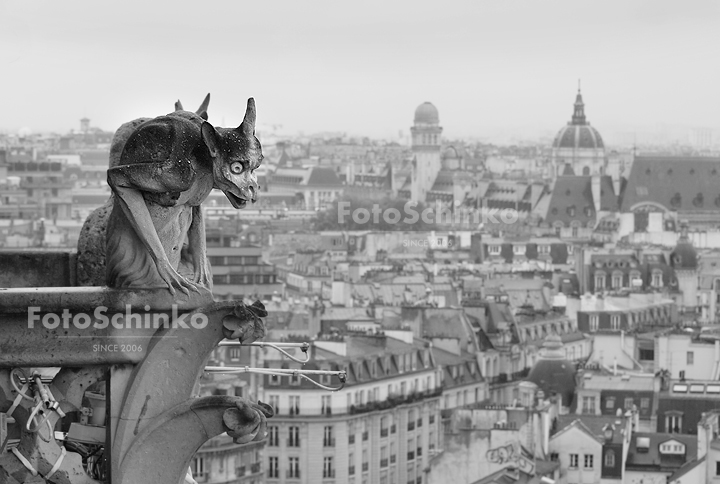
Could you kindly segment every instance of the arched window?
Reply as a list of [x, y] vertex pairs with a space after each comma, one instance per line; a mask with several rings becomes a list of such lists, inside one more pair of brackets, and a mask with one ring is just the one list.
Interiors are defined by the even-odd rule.
[[605, 454], [604, 461], [605, 468], [606, 467], [614, 467], [615, 465], [615, 454], [613, 450], [607, 450]]

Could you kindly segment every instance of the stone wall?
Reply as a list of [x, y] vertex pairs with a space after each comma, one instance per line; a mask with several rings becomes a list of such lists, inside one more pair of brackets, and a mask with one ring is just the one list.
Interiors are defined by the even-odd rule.
[[76, 263], [76, 254], [74, 249], [5, 249], [0, 251], [0, 288], [47, 287], [70, 286], [76, 285], [75, 267]]

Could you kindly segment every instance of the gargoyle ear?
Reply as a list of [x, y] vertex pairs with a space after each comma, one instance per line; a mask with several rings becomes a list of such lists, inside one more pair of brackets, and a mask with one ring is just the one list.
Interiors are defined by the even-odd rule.
[[208, 93], [204, 100], [196, 112], [199, 116], [205, 120], [207, 120], [208, 119], [208, 115], [207, 110], [209, 105], [210, 99], [210, 93]]
[[253, 98], [249, 98], [247, 104], [246, 112], [242, 123], [238, 128], [243, 134], [249, 137], [254, 135], [255, 131], [256, 114], [256, 110], [255, 103]]
[[175, 111], [180, 111], [184, 110], [180, 100], [178, 100], [175, 104]]
[[201, 127], [201, 132], [203, 140], [213, 158], [217, 157], [220, 149], [219, 145], [219, 141], [220, 137], [215, 128], [208, 122], [204, 122]]

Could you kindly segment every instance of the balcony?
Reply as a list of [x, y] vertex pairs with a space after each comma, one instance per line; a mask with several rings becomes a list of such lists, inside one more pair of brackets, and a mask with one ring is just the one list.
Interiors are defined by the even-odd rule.
[[428, 398], [439, 397], [442, 393], [442, 387], [438, 387], [437, 389], [420, 392], [414, 392], [405, 396], [401, 395], [389, 396], [386, 400], [369, 402], [361, 405], [351, 405], [349, 409], [349, 414], [359, 414], [388, 409], [401, 405], [421, 401]]
[[383, 437], [387, 437], [389, 432], [388, 433], [388, 428], [381, 428], [380, 432], [380, 436]]
[[300, 410], [298, 406], [291, 406], [289, 413], [290, 416], [298, 415], [300, 414]]
[[291, 439], [287, 439], [287, 446], [290, 447], [300, 447], [300, 442], [299, 438], [289, 438]]
[[288, 470], [286, 473], [286, 478], [289, 479], [298, 479], [300, 478], [300, 474], [299, 469], [295, 469], [297, 470]]
[[236, 477], [244, 477], [246, 474], [246, 470], [247, 470], [246, 466], [243, 466], [236, 468]]
[[335, 476], [335, 470], [333, 469], [324, 469], [323, 474], [323, 478], [334, 478]]
[[250, 470], [251, 474], [255, 474], [263, 472], [262, 471], [262, 464], [261, 462], [257, 462], [252, 464], [251, 463]]
[[335, 438], [324, 438], [323, 443], [323, 447], [335, 447]]

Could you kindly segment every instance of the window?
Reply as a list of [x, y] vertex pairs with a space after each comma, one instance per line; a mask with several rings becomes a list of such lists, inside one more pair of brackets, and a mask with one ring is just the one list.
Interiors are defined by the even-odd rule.
[[289, 436], [287, 445], [290, 447], [300, 447], [299, 432], [299, 426], [291, 426], [288, 428], [289, 432]]
[[584, 468], [587, 469], [592, 469], [593, 467], [593, 457], [595, 457], [591, 454], [585, 454], [584, 457]]
[[278, 446], [279, 444], [278, 434], [279, 428], [276, 426], [268, 426], [268, 445], [271, 446]]
[[322, 397], [321, 395], [321, 413], [324, 415], [331, 415], [331, 396], [327, 395], [323, 395]]
[[654, 349], [640, 349], [639, 352], [639, 359], [642, 361], [653, 361], [654, 359]]
[[513, 253], [517, 255], [524, 255], [526, 251], [526, 246], [524, 245], [514, 245], [513, 248]]
[[193, 475], [197, 477], [198, 476], [203, 476], [206, 472], [205, 466], [204, 459], [203, 457], [196, 457], [193, 461]]
[[599, 327], [599, 316], [597, 315], [591, 315], [589, 318], [589, 323], [590, 331], [597, 331]]
[[333, 456], [326, 456], [323, 460], [323, 478], [334, 478], [335, 474], [333, 466]]
[[501, 246], [499, 245], [492, 245], [488, 246], [488, 253], [491, 255], [500, 255], [501, 253]]
[[300, 478], [299, 457], [289, 457], [289, 466], [287, 474], [287, 478]]
[[648, 398], [641, 398], [641, 400], [640, 405], [641, 409], [645, 409], [649, 408], [650, 403], [650, 399]]
[[269, 457], [268, 473], [268, 477], [271, 478], [279, 478], [279, 458], [277, 457]]
[[616, 314], [612, 315], [611, 316], [611, 329], [614, 330], [619, 330], [620, 328], [620, 315]]
[[606, 400], [606, 409], [610, 410], [614, 410], [615, 408], [615, 397], [608, 397]]
[[665, 420], [666, 432], [673, 433], [680, 433], [682, 430], [682, 414], [675, 413], [673, 414], [666, 414]]
[[595, 274], [595, 289], [596, 291], [600, 291], [605, 289], [605, 273], [600, 272]]
[[662, 274], [662, 272], [658, 270], [654, 271], [653, 270], [651, 285], [658, 288], [663, 287]]
[[615, 272], [614, 274], [613, 272], [611, 284], [614, 289], [618, 289], [622, 287], [623, 274], [620, 272]]
[[300, 396], [291, 396], [289, 397], [290, 403], [290, 415], [299, 415], [300, 405]]
[[333, 427], [331, 426], [325, 426], [324, 429], [323, 447], [334, 447], [335, 445], [335, 440], [333, 437]]
[[582, 400], [582, 414], [595, 414], [595, 396], [584, 396]]
[[570, 457], [569, 462], [569, 467], [572, 468], [577, 468], [578, 466], [579, 457], [578, 454], [570, 454], [569, 457]]
[[688, 350], [686, 358], [687, 360], [687, 365], [693, 365], [694, 363], [694, 352]]
[[269, 405], [274, 408], [275, 414], [279, 414], [279, 396], [277, 395], [269, 395]]
[[615, 455], [614, 451], [610, 450], [608, 450], [607, 452], [606, 450], [604, 462], [605, 467], [614, 467], [615, 465]]
[[229, 358], [234, 361], [239, 360], [241, 356], [241, 348], [237, 347], [230, 347], [229, 350]]
[[633, 407], [634, 403], [633, 398], [629, 397], [624, 399], [624, 409], [627, 410], [631, 410]]

